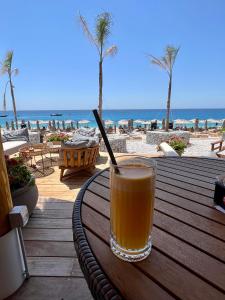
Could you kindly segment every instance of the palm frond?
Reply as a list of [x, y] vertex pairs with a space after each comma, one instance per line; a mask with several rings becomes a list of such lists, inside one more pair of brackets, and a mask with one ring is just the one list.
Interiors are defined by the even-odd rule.
[[6, 54], [4, 61], [2, 62], [1, 73], [4, 74], [8, 72], [11, 72], [12, 63], [13, 55], [13, 51], [8, 51]]
[[148, 55], [151, 59], [151, 63], [156, 65], [165, 70], [166, 70], [166, 66], [163, 61], [162, 61], [156, 57], [152, 55]]
[[170, 66], [170, 70], [172, 70], [173, 67], [178, 53], [180, 48], [180, 47], [177, 48], [171, 45], [168, 45], [166, 48], [166, 56]]
[[103, 58], [107, 56], [113, 56], [117, 54], [118, 50], [118, 49], [116, 45], [112, 45], [112, 46], [106, 49], [103, 55]]
[[80, 23], [84, 33], [90, 41], [92, 43], [97, 47], [98, 51], [99, 51], [98, 43], [97, 42], [95, 38], [89, 29], [86, 21], [82, 15], [79, 15], [79, 21]]
[[96, 21], [96, 38], [99, 46], [102, 48], [106, 42], [107, 39], [111, 32], [110, 29], [112, 22], [111, 16], [108, 12], [104, 12], [104, 13], [98, 15]]

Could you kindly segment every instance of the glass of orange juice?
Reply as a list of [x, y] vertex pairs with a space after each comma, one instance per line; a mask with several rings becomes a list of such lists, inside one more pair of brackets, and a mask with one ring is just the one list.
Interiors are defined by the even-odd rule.
[[110, 169], [110, 219], [111, 231], [110, 240], [111, 248], [114, 254], [123, 260], [133, 262], [145, 259], [150, 254], [152, 245], [151, 236], [153, 220], [155, 189], [156, 167], [156, 163], [153, 159], [149, 159], [135, 156], [136, 157], [126, 157], [118, 162], [118, 165], [111, 164]]

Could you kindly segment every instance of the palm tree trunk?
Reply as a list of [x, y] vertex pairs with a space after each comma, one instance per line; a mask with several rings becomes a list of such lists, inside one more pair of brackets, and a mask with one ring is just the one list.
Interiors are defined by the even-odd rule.
[[100, 60], [99, 65], [99, 104], [98, 106], [99, 116], [102, 121], [102, 97], [103, 81], [103, 75], [102, 64], [102, 60]]
[[9, 76], [10, 89], [11, 93], [12, 100], [13, 106], [14, 115], [16, 126], [17, 130], [18, 129], [18, 125], [17, 114], [16, 106], [15, 97], [14, 93], [13, 86], [11, 78], [11, 76]]
[[170, 104], [171, 98], [172, 82], [172, 73], [169, 78], [168, 94], [167, 103], [166, 121], [165, 131], [168, 131], [169, 129], [170, 112]]

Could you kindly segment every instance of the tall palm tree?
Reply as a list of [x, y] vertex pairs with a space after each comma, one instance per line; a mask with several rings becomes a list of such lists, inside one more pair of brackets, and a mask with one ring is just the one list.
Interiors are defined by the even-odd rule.
[[156, 65], [160, 67], [161, 69], [165, 70], [167, 74], [169, 77], [168, 93], [167, 102], [166, 123], [165, 130], [168, 131], [169, 129], [170, 108], [171, 104], [172, 81], [173, 75], [173, 69], [176, 59], [178, 53], [180, 49], [180, 47], [177, 48], [173, 46], [169, 45], [168, 45], [165, 50], [165, 55], [162, 57], [158, 58], [152, 55], [150, 55], [151, 59], [151, 63]]
[[19, 70], [16, 68], [12, 68], [13, 55], [13, 51], [8, 51], [6, 54], [5, 60], [2, 62], [2, 66], [1, 70], [2, 74], [8, 74], [9, 81], [11, 94], [13, 106], [14, 115], [16, 126], [17, 130], [18, 129], [18, 125], [17, 114], [15, 97], [14, 92], [14, 88], [13, 84], [12, 79], [13, 76], [18, 74]]
[[110, 56], [114, 56], [117, 52], [117, 46], [113, 45], [107, 48], [106, 47], [107, 40], [111, 32], [112, 19], [110, 14], [106, 12], [103, 13], [98, 15], [96, 19], [95, 28], [95, 34], [92, 34], [88, 27], [87, 23], [82, 15], [79, 15], [79, 19], [84, 32], [92, 43], [94, 44], [97, 49], [99, 56], [99, 100], [98, 109], [100, 118], [102, 119], [103, 95], [102, 90], [103, 92], [103, 62], [105, 57]]

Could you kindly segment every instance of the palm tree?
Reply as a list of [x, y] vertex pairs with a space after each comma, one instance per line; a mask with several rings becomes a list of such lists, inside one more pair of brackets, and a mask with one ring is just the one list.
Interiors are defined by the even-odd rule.
[[6, 54], [5, 60], [2, 62], [2, 66], [1, 70], [2, 74], [8, 74], [9, 81], [11, 94], [13, 106], [14, 115], [16, 126], [17, 130], [18, 128], [18, 122], [17, 117], [16, 104], [14, 92], [14, 88], [12, 80], [13, 75], [17, 75], [19, 71], [17, 68], [12, 68], [13, 55], [13, 51], [8, 51]]
[[154, 64], [158, 66], [166, 71], [169, 78], [168, 92], [167, 103], [166, 124], [165, 129], [167, 132], [169, 129], [170, 108], [171, 102], [172, 81], [173, 73], [173, 69], [177, 55], [180, 49], [180, 47], [176, 48], [174, 46], [168, 45], [165, 50], [165, 54], [164, 56], [160, 58], [156, 58], [155, 56], [151, 55], [150, 54], [151, 59], [151, 63]]
[[99, 100], [98, 109], [100, 118], [102, 119], [102, 113], [103, 99], [102, 100], [103, 93], [102, 95], [103, 87], [103, 62], [105, 57], [110, 56], [114, 56], [117, 52], [117, 46], [113, 45], [107, 48], [105, 48], [106, 46], [107, 40], [109, 36], [111, 33], [110, 28], [111, 30], [112, 21], [111, 16], [109, 13], [105, 12], [103, 13], [98, 15], [96, 19], [95, 28], [95, 35], [92, 34], [88, 27], [87, 23], [82, 15], [79, 15], [79, 19], [84, 32], [92, 43], [94, 44], [97, 49], [99, 56]]

